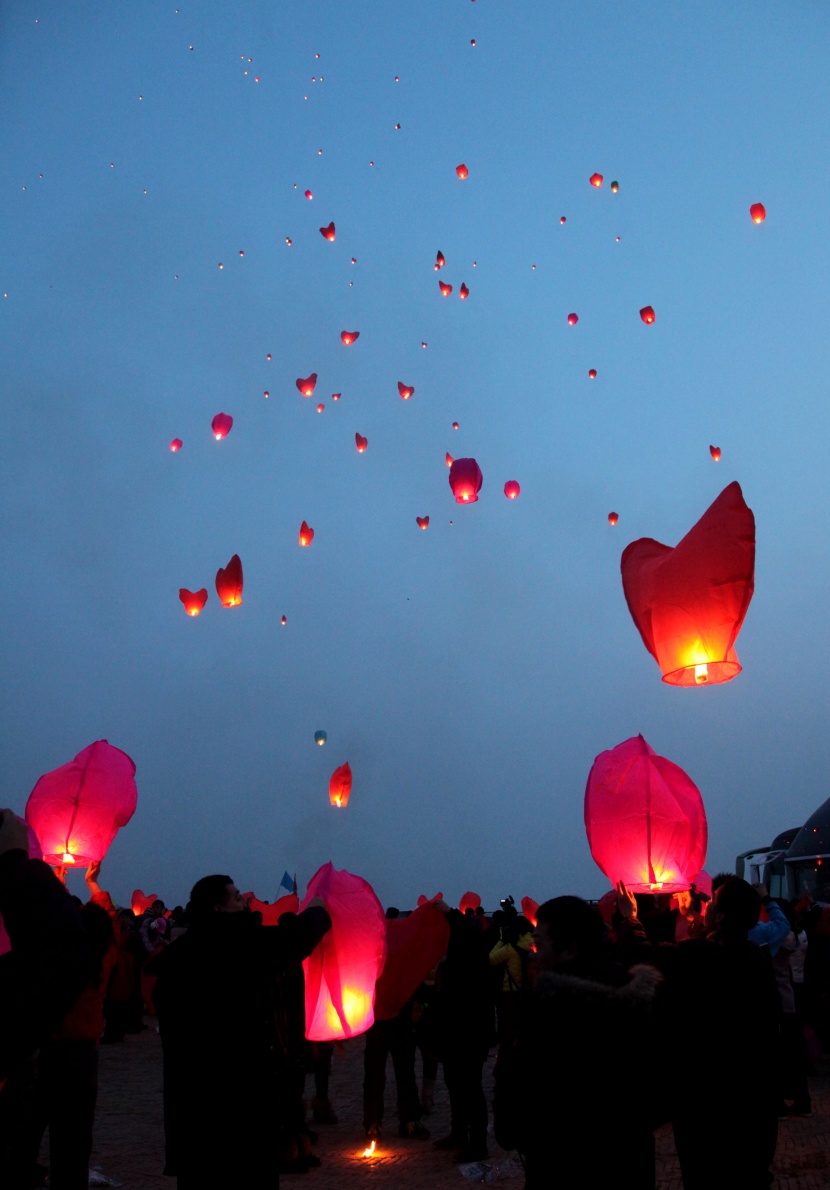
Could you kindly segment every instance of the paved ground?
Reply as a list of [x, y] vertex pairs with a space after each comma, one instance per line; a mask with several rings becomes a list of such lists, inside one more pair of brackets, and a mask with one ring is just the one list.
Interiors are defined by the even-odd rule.
[[[386, 1120], [390, 1126], [372, 1160], [364, 1159], [361, 1123], [362, 1041], [348, 1043], [342, 1055], [335, 1053], [330, 1096], [341, 1121], [337, 1125], [320, 1127], [320, 1141], [315, 1150], [323, 1161], [322, 1167], [303, 1176], [282, 1176], [284, 1187], [305, 1185], [310, 1190], [383, 1186], [400, 1190], [453, 1187], [459, 1190], [471, 1184], [448, 1156], [433, 1149], [431, 1142], [399, 1141], [392, 1115]], [[162, 1176], [163, 1149], [160, 1042], [154, 1027], [120, 1045], [102, 1047], [99, 1103], [92, 1163], [127, 1190], [174, 1190], [174, 1180]], [[820, 1072], [812, 1081], [814, 1115], [809, 1119], [792, 1119], [781, 1123], [775, 1167], [777, 1190], [830, 1190], [830, 1059], [822, 1059]], [[663, 1128], [657, 1136], [658, 1190], [682, 1190], [670, 1128]], [[498, 1184], [506, 1190], [517, 1190], [525, 1184], [516, 1156], [502, 1152], [491, 1140], [491, 1161]], [[447, 1133], [449, 1125], [448, 1096], [439, 1078], [435, 1113], [426, 1119], [434, 1138]], [[394, 1087], [390, 1064], [387, 1087], [387, 1112], [394, 1109]], [[491, 1095], [493, 1058], [486, 1066], [488, 1100]]]

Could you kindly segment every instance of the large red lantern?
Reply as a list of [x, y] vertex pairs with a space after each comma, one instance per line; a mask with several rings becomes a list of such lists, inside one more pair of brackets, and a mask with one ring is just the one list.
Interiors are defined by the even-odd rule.
[[142, 890], [136, 888], [131, 895], [130, 909], [135, 916], [141, 916], [158, 899], [156, 894], [143, 894]]
[[347, 761], [333, 772], [329, 783], [330, 805], [343, 808], [347, 806], [352, 786], [352, 772], [349, 764]]
[[187, 614], [192, 617], [198, 616], [208, 600], [208, 594], [207, 590], [203, 588], [196, 592], [192, 592], [182, 587], [179, 591], [179, 597]]
[[444, 911], [433, 903], [426, 901], [406, 917], [387, 920], [387, 955], [383, 970], [376, 987], [375, 1017], [378, 1021], [394, 1018], [446, 953], [450, 934], [450, 928]]
[[658, 756], [640, 734], [597, 756], [586, 784], [584, 808], [585, 826], [592, 858], [615, 886], [621, 879], [631, 892], [674, 892], [688, 889], [691, 877], [703, 867], [707, 845], [707, 822], [700, 791], [683, 770], [668, 759]]
[[482, 485], [483, 479], [479, 466], [474, 458], [457, 458], [452, 464], [449, 475], [449, 482], [457, 503], [467, 503], [478, 502], [478, 493]]
[[462, 913], [466, 913], [467, 909], [475, 910], [481, 906], [481, 897], [476, 893], [468, 890], [462, 897], [459, 904], [459, 909]]
[[600, 188], [603, 183], [603, 175], [596, 172], [590, 176], [589, 181], [592, 186], [596, 188]]
[[536, 927], [539, 904], [532, 897], [526, 896], [521, 899], [521, 908], [522, 914], [534, 928]]
[[386, 923], [383, 909], [371, 886], [362, 878], [344, 871], [338, 871], [328, 862], [310, 880], [302, 909], [314, 897], [321, 897], [332, 920], [332, 927], [308, 958], [304, 959], [306, 1038], [316, 1041], [341, 1040], [365, 1032], [374, 1022], [375, 985], [383, 969], [386, 955]]
[[750, 215], [754, 223], [759, 224], [765, 220], [766, 216], [766, 211], [764, 205], [759, 202], [751, 205], [750, 210]]
[[218, 570], [215, 582], [217, 594], [223, 607], [228, 608], [241, 605], [242, 601], [243, 581], [242, 565], [239, 556], [234, 554], [226, 567]]
[[341, 333], [341, 340], [344, 345], [349, 346], [353, 344], [359, 337], [360, 331], [351, 331], [343, 330]]
[[220, 411], [212, 420], [212, 430], [216, 440], [221, 440], [227, 436], [231, 429], [233, 424], [233, 417]]
[[134, 763], [128, 755], [105, 740], [99, 740], [84, 749], [70, 762], [40, 777], [29, 797], [25, 813], [26, 820], [35, 832], [48, 864], [84, 866], [102, 860], [118, 829], [128, 823], [136, 808], [137, 798]]
[[629, 609], [646, 647], [661, 668], [664, 683], [687, 686], [728, 682], [742, 670], [734, 647], [754, 590], [755, 526], [753, 513], [745, 504], [739, 483], [733, 482], [720, 495], [674, 549], [647, 537], [628, 544], [621, 557], [622, 585]]

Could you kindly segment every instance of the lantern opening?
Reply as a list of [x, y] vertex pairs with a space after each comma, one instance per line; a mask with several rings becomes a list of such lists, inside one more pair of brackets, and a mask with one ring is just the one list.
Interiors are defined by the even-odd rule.
[[68, 851], [63, 854], [62, 859], [62, 864], [74, 864], [74, 858], [72, 854]]
[[708, 681], [708, 666], [705, 662], [704, 664], [699, 664], [695, 666], [695, 680], [697, 684], [702, 684]]

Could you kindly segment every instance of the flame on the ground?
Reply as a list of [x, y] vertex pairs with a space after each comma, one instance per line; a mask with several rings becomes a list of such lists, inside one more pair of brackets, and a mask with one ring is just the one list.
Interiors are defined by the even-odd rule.
[[375, 1140], [373, 1139], [370, 1145], [361, 1155], [365, 1158], [370, 1157], [374, 1155], [376, 1144]]

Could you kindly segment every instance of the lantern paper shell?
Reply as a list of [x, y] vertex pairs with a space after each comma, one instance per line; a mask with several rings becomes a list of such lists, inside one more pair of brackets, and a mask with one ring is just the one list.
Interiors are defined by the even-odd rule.
[[521, 899], [521, 908], [522, 914], [534, 928], [536, 928], [539, 905], [533, 898], [526, 896]]
[[207, 590], [203, 588], [196, 592], [192, 592], [182, 587], [179, 591], [179, 597], [187, 614], [192, 617], [198, 616], [208, 600], [208, 594]]
[[215, 582], [217, 594], [223, 607], [228, 608], [241, 605], [242, 601], [243, 581], [242, 565], [239, 556], [234, 554], [226, 567], [218, 570]]
[[180, 438], [174, 438], [170, 444], [170, 451], [174, 453], [178, 452], [182, 448], [183, 442]]
[[299, 907], [299, 897], [292, 892], [271, 903], [261, 901], [252, 894], [245, 897], [250, 909], [261, 914], [263, 926], [276, 926], [281, 918], [285, 913], [297, 914]]
[[368, 443], [368, 439], [356, 432], [355, 437], [356, 448], [358, 453], [365, 453]]
[[212, 418], [212, 430], [216, 440], [222, 440], [227, 436], [231, 429], [233, 424], [233, 417], [221, 412]]
[[137, 889], [132, 892], [130, 906], [132, 913], [136, 916], [141, 916], [145, 910], [149, 908], [157, 898], [157, 894], [143, 894], [142, 890]]
[[397, 385], [400, 397], [404, 400], [409, 400], [414, 394], [414, 386], [408, 386], [398, 380]]
[[310, 546], [314, 536], [314, 531], [307, 523], [304, 519], [299, 530], [299, 545], [305, 547]]
[[456, 174], [460, 180], [465, 180], [468, 176], [469, 173], [468, 168], [463, 162], [456, 167]]
[[511, 500], [517, 499], [521, 490], [518, 481], [510, 480], [505, 483], [504, 488], [504, 493], [507, 498]]
[[731, 483], [674, 549], [647, 537], [628, 544], [621, 557], [622, 585], [629, 609], [647, 650], [654, 656], [668, 685], [692, 686], [730, 681], [742, 670], [734, 646], [754, 591], [755, 521], [737, 482]]
[[334, 222], [332, 221], [326, 227], [322, 227], [319, 229], [322, 236], [329, 242], [334, 242], [336, 238], [336, 231]]
[[760, 203], [753, 203], [750, 208], [750, 216], [755, 224], [760, 224], [766, 219], [766, 211], [764, 205]]
[[468, 890], [462, 897], [459, 904], [459, 909], [462, 913], [466, 913], [467, 909], [471, 909], [474, 911], [481, 906], [481, 897], [476, 893]]
[[295, 381], [296, 385], [302, 396], [307, 398], [312, 396], [317, 382], [317, 373], [315, 372], [306, 378], [299, 378]]
[[568, 314], [567, 319], [568, 325], [573, 326], [577, 324], [579, 320], [578, 315], [574, 312]]
[[593, 173], [589, 179], [591, 185], [596, 188], [600, 188], [603, 183], [603, 175], [597, 173]]
[[386, 1020], [395, 1017], [446, 953], [450, 934], [449, 924], [443, 911], [428, 900], [407, 916], [386, 920], [387, 938], [387, 955], [383, 971], [377, 983], [375, 1001], [375, 1020]]
[[676, 892], [689, 888], [690, 878], [702, 868], [707, 849], [707, 823], [702, 798], [695, 784], [679, 766], [655, 753], [640, 734], [597, 756], [587, 781], [584, 808], [585, 826], [592, 858], [615, 886], [621, 879], [631, 892]]
[[483, 479], [479, 466], [474, 458], [460, 458], [454, 460], [449, 472], [449, 483], [457, 503], [462, 504], [477, 502], [478, 498], [478, 493], [482, 485]]
[[318, 870], [309, 883], [303, 907], [314, 897], [321, 898], [332, 920], [332, 927], [308, 958], [304, 959], [306, 1038], [316, 1041], [340, 1040], [358, 1035], [370, 1028], [374, 1021], [375, 985], [383, 970], [386, 956], [386, 922], [382, 906], [370, 885], [362, 878], [344, 871], [336, 871], [330, 862]]
[[596, 379], [597, 375], [597, 369], [591, 368], [588, 373], [589, 379]]
[[469, 294], [469, 290], [465, 283], [462, 283], [459, 292], [459, 296], [461, 300], [466, 300]]
[[721, 448], [716, 446], [710, 445], [709, 449], [712, 459], [717, 462], [721, 460]]
[[46, 863], [52, 865], [70, 864], [82, 866], [102, 860], [118, 829], [128, 823], [136, 808], [137, 794], [134, 763], [128, 755], [105, 740], [99, 740], [84, 749], [70, 762], [40, 777], [28, 799], [25, 816], [38, 838]]
[[343, 330], [340, 335], [342, 343], [347, 346], [352, 345], [359, 337], [360, 331], [349, 331]]
[[347, 806], [352, 786], [352, 773], [349, 763], [345, 762], [332, 773], [329, 784], [330, 805], [343, 808]]
[[640, 309], [640, 315], [641, 319], [645, 324], [650, 325], [655, 322], [655, 312], [652, 306], [646, 306]]
[[608, 522], [612, 527], [617, 525], [619, 518], [618, 512], [613, 511], [608, 513]]
[[327, 738], [327, 733], [323, 730], [319, 730], [314, 733], [314, 738], [315, 742], [318, 746], [322, 746], [326, 744]]
[[430, 519], [428, 515], [423, 517], [416, 516], [416, 521], [419, 529], [424, 530], [428, 528]]
[[448, 297], [452, 292], [452, 285], [441, 281], [439, 281], [439, 286], [442, 297]]

